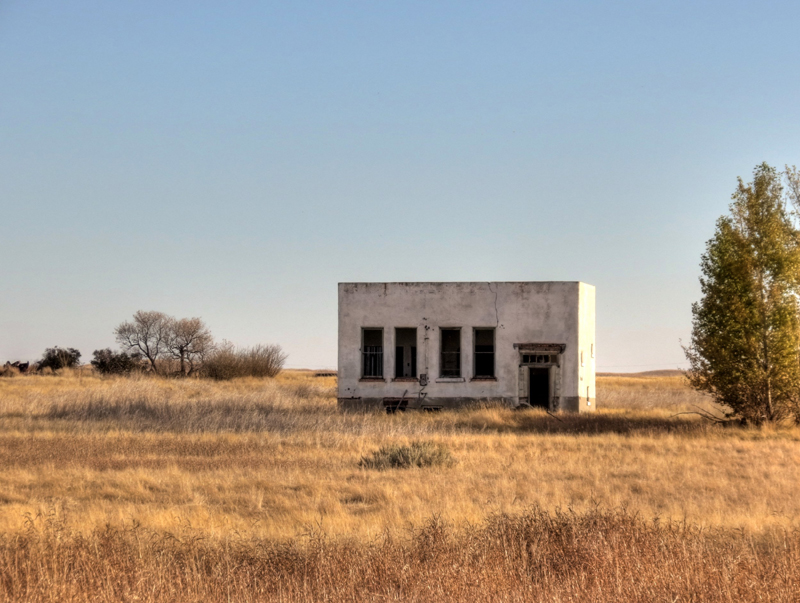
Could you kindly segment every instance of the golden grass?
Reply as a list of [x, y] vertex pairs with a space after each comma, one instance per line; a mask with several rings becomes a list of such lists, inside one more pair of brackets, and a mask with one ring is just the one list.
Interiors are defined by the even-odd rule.
[[[335, 378], [288, 370], [272, 380], [243, 379], [230, 382], [136, 378], [103, 379], [83, 370], [56, 376], [21, 376], [0, 379], [0, 600], [50, 601], [337, 600], [550, 600], [554, 601], [751, 600], [793, 601], [799, 599], [800, 525], [800, 429], [794, 427], [726, 428], [680, 412], [713, 405], [687, 387], [681, 376], [613, 376], [598, 379], [598, 413], [580, 416], [505, 409], [489, 403], [460, 411], [433, 413], [340, 413], [335, 402]], [[455, 462], [438, 467], [369, 469], [359, 462], [381, 448], [410, 445], [423, 440], [450, 452]]]
[[[605, 409], [592, 416], [561, 416], [561, 420], [533, 411], [520, 412], [489, 406], [462, 411], [427, 414], [339, 413], [335, 400], [335, 378], [316, 378], [306, 373], [286, 371], [274, 380], [245, 380], [217, 383], [197, 380], [103, 379], [89, 375], [0, 379], [0, 533], [20, 530], [27, 516], [55, 509], [75, 529], [85, 532], [107, 524], [127, 525], [134, 521], [147, 528], [170, 530], [186, 523], [215, 538], [239, 531], [265, 538], [291, 538], [315, 525], [330, 534], [370, 539], [384, 532], [419, 525], [434, 514], [453, 523], [479, 522], [490, 512], [514, 513], [536, 504], [545, 509], [623, 506], [644, 516], [686, 520], [702, 525], [761, 530], [768, 526], [796, 527], [800, 506], [796, 485], [800, 479], [800, 431], [793, 428], [725, 429], [691, 417], [670, 418], [674, 411], [691, 407], [697, 395], [672, 378], [647, 381], [615, 378], [598, 381], [599, 400], [630, 399], [633, 389], [646, 404], [670, 398], [673, 407], [649, 410]], [[458, 462], [452, 467], [379, 471], [359, 467], [359, 460], [387, 444], [410, 444], [422, 438], [447, 447]]]
[[0, 599], [18, 602], [168, 601], [173, 602], [222, 601], [405, 601], [422, 602], [567, 601], [624, 603], [659, 601], [752, 602], [794, 603], [800, 596], [800, 534], [778, 531], [755, 538], [741, 532], [711, 533], [683, 524], [646, 522], [626, 512], [548, 513], [534, 508], [517, 515], [493, 515], [477, 526], [454, 528], [436, 517], [401, 538], [387, 534], [368, 542], [326, 538], [319, 530], [285, 543], [236, 534], [214, 541], [187, 527], [171, 535], [134, 526], [124, 529], [107, 527], [86, 537], [66, 529], [61, 521], [48, 517], [33, 522], [27, 530], [0, 542]]
[[660, 374], [652, 375], [645, 373], [626, 375], [599, 376], [597, 380], [597, 394], [599, 408], [606, 408], [647, 410], [670, 409], [676, 411], [687, 411], [699, 408], [719, 415], [723, 411], [710, 401], [709, 397], [690, 388], [685, 376], [681, 374], [673, 374], [671, 370], [667, 375]]

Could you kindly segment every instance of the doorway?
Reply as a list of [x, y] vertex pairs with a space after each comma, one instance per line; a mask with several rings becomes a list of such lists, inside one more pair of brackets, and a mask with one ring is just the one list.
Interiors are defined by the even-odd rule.
[[417, 378], [417, 332], [416, 328], [396, 328], [395, 333], [396, 348], [395, 349], [395, 378]]
[[550, 405], [550, 381], [548, 368], [539, 368], [529, 367], [529, 404], [535, 408], [540, 408], [549, 409]]

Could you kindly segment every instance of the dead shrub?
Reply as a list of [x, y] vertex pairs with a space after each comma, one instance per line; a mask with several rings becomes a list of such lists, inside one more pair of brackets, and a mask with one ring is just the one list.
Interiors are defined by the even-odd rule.
[[229, 342], [225, 342], [210, 354], [203, 363], [202, 374], [212, 379], [219, 380], [228, 380], [243, 377], [254, 377], [258, 378], [275, 377], [282, 369], [287, 356], [278, 345], [256, 345], [250, 348], [237, 348]]
[[442, 444], [426, 441], [418, 441], [406, 446], [394, 445], [385, 446], [374, 452], [368, 457], [362, 457], [359, 465], [365, 468], [381, 470], [392, 468], [398, 468], [450, 466], [455, 462], [453, 457], [448, 448]]

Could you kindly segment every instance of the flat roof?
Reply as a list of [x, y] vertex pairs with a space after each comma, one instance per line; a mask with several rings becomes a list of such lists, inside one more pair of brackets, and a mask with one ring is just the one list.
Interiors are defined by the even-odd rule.
[[581, 281], [421, 281], [417, 282], [377, 281], [350, 281], [348, 282], [339, 282], [338, 285], [431, 285], [454, 284], [548, 284], [583, 284], [592, 286], [585, 282]]

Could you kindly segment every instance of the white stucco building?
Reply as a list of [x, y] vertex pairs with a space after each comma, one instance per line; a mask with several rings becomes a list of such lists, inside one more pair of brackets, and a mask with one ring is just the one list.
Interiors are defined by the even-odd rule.
[[530, 405], [551, 410], [590, 411], [595, 409], [595, 287], [579, 282], [449, 282], [441, 283], [339, 283], [338, 395], [340, 407], [433, 408], [451, 407], [482, 400], [502, 400], [510, 406]]

